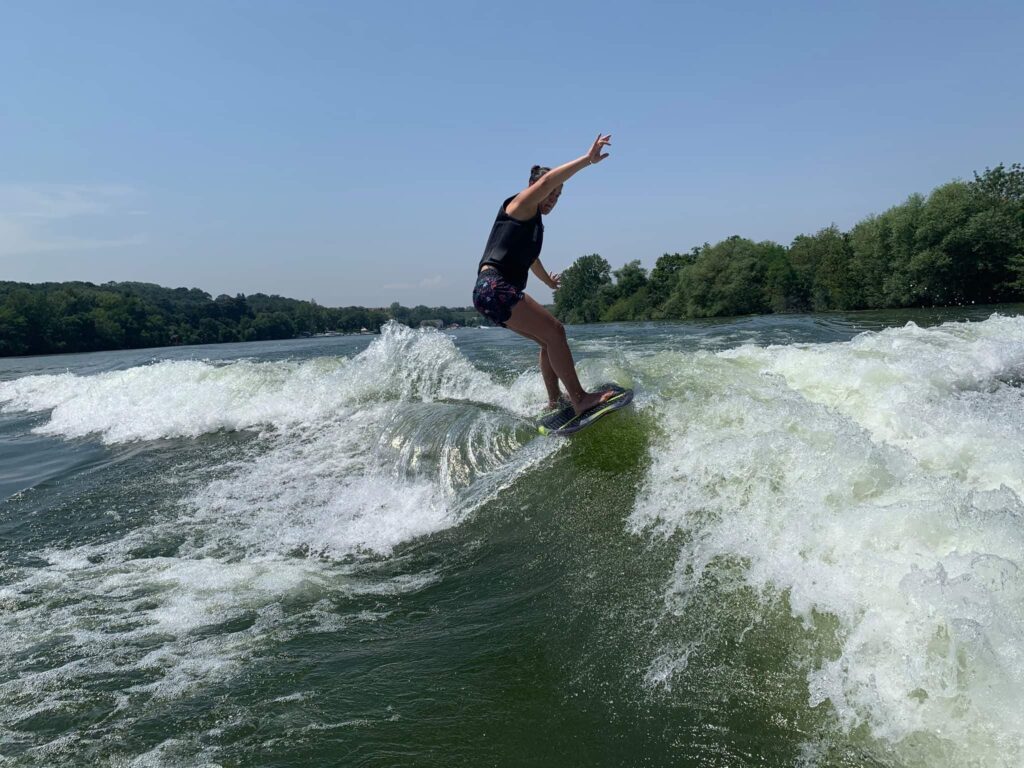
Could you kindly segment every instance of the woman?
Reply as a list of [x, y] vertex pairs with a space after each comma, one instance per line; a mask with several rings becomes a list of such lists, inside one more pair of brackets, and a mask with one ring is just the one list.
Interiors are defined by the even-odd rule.
[[541, 217], [550, 213], [559, 199], [564, 182], [584, 168], [602, 161], [609, 156], [601, 150], [610, 144], [610, 136], [599, 135], [588, 153], [553, 170], [539, 166], [533, 166], [528, 187], [503, 203], [494, 224], [478, 269], [478, 277], [473, 295], [474, 307], [488, 319], [535, 341], [540, 345], [540, 366], [551, 409], [557, 408], [562, 397], [559, 388], [560, 380], [577, 415], [587, 411], [610, 397], [612, 392], [586, 392], [579, 381], [563, 326], [551, 313], [524, 292], [529, 270], [552, 289], [558, 289], [560, 282], [559, 274], [546, 272], [538, 257], [542, 246], [544, 229]]

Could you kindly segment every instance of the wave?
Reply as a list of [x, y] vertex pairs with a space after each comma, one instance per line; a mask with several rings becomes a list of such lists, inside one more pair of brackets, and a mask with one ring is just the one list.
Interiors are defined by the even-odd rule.
[[[807, 689], [811, 707], [828, 702], [846, 733], [865, 727], [872, 737], [895, 746], [908, 765], [1018, 765], [1024, 758], [1024, 574], [1024, 393], [1017, 384], [1024, 369], [1024, 317], [994, 317], [981, 323], [952, 323], [926, 330], [914, 326], [862, 334], [848, 343], [739, 348], [719, 353], [663, 354], [652, 360], [650, 373], [661, 390], [663, 435], [651, 449], [651, 468], [629, 523], [637, 534], [682, 540], [664, 595], [666, 616], [685, 614], [722, 595], [749, 591], [760, 596], [763, 612], [782, 601], [825, 650], [825, 660], [808, 670]], [[670, 642], [652, 662], [645, 678], [654, 687], [682, 678], [705, 649], [700, 642]], [[712, 573], [715, 590], [704, 589]], [[832, 629], [824, 615], [840, 622]]]
[[48, 421], [35, 431], [71, 439], [95, 434], [108, 444], [165, 438], [193, 437], [223, 430], [283, 429], [316, 425], [335, 418], [347, 408], [380, 401], [433, 401], [446, 399], [487, 404], [526, 416], [539, 399], [537, 383], [522, 381], [508, 389], [471, 365], [445, 333], [414, 331], [397, 323], [390, 323], [367, 349], [351, 358], [320, 358], [309, 361], [257, 362], [243, 360], [221, 363], [198, 361], [161, 361], [124, 370], [82, 377], [73, 373], [27, 376], [0, 384], [2, 412], [50, 412]]
[[[525, 419], [542, 400], [541, 382], [528, 375], [506, 386], [474, 367], [444, 334], [389, 325], [367, 349], [351, 358], [274, 362], [170, 361], [89, 376], [29, 376], [0, 384], [3, 411], [46, 414], [34, 431], [67, 439], [97, 436], [107, 445], [171, 439], [166, 461], [170, 466], [154, 496], [176, 499], [167, 509], [131, 513], [127, 529], [107, 540], [34, 551], [25, 565], [7, 570], [0, 592], [0, 654], [17, 673], [0, 682], [0, 720], [24, 726], [85, 705], [113, 714], [113, 734], [130, 731], [138, 711], [232, 680], [249, 660], [296, 635], [334, 631], [387, 616], [389, 601], [429, 587], [439, 578], [430, 565], [378, 567], [402, 544], [456, 525], [559, 447], [554, 440], [539, 440]], [[112, 737], [82, 729], [31, 748], [36, 757], [56, 761], [96, 739]], [[248, 431], [255, 440], [194, 440], [215, 433]], [[114, 681], [108, 693], [93, 691], [95, 679]]]
[[[643, 481], [625, 528], [634, 535], [670, 541], [676, 560], [662, 592], [664, 617], [732, 610], [744, 625], [784, 613], [800, 626], [817, 652], [791, 661], [807, 674], [803, 705], [826, 710], [848, 739], [866, 733], [909, 765], [1014, 765], [1024, 760], [1024, 576], [1024, 318], [995, 316], [983, 322], [869, 331], [847, 342], [683, 351], [595, 340], [583, 367], [588, 381], [636, 377], [653, 432]], [[31, 376], [0, 383], [2, 411], [38, 414], [37, 432], [68, 440], [94, 436], [109, 445], [176, 439], [201, 452], [205, 435], [248, 432], [226, 459], [201, 458], [196, 476], [183, 479], [176, 507], [111, 541], [38, 551], [42, 564], [11, 572], [0, 594], [0, 652], [18, 662], [22, 677], [0, 684], [4, 720], [71, 705], [85, 696], [92, 673], [124, 678], [108, 706], [124, 709], [230, 676], [267, 645], [301, 632], [378, 619], [388, 603], [359, 604], [360, 594], [397, 595], [430, 587], [441, 576], [429, 567], [401, 573], [373, 569], [410, 541], [455, 527], [570, 442], [537, 439], [525, 420], [544, 399], [536, 370], [503, 382], [475, 367], [447, 335], [392, 325], [358, 355], [301, 361], [169, 361], [91, 376]], [[715, 638], [708, 633], [667, 638], [644, 662], [636, 685], [665, 692], [713, 656]], [[52, 669], [29, 670], [40, 636], [64, 648], [79, 661]], [[354, 598], [346, 613], [333, 602], [338, 595]]]

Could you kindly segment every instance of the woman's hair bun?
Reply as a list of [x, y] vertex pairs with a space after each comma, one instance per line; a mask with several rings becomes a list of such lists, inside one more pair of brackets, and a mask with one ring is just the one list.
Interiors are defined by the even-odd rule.
[[535, 165], [531, 167], [530, 179], [529, 181], [531, 185], [551, 169], [544, 166], [538, 165]]

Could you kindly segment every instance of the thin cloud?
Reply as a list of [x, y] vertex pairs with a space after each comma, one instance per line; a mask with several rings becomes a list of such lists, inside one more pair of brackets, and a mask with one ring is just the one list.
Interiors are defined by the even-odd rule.
[[414, 283], [397, 283], [385, 284], [383, 288], [389, 290], [401, 290], [401, 291], [426, 289], [431, 290], [439, 288], [444, 285], [444, 279], [439, 275], [433, 275], [422, 279]]
[[66, 232], [76, 219], [113, 218], [139, 214], [140, 210], [136, 207], [139, 195], [133, 187], [121, 185], [0, 184], [0, 256], [16, 256], [52, 252], [87, 250], [122, 247], [142, 244], [146, 237], [138, 234], [123, 236], [103, 237], [57, 233], [53, 229], [59, 225]]

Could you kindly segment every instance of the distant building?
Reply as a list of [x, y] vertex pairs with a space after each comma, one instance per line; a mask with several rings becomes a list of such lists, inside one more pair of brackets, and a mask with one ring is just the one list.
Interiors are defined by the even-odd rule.
[[422, 320], [418, 326], [422, 328], [427, 327], [433, 327], [437, 329], [441, 329], [445, 326], [443, 320], [439, 319], [433, 319], [431, 320]]

